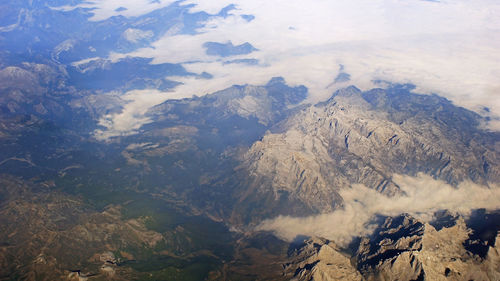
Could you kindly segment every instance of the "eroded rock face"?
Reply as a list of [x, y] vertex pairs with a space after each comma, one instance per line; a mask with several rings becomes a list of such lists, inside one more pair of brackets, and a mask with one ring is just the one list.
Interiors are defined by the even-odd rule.
[[320, 238], [310, 238], [302, 246], [291, 253], [289, 262], [284, 265], [284, 276], [292, 280], [315, 280], [319, 281], [328, 280], [361, 280], [363, 279], [356, 267], [351, 264], [350, 257], [344, 253], [331, 241]]
[[499, 280], [500, 276], [500, 233], [496, 238], [495, 244], [489, 246], [487, 255], [483, 258], [467, 250], [464, 245], [471, 237], [472, 229], [468, 228], [463, 218], [457, 218], [454, 225], [442, 228], [438, 230], [428, 223], [424, 223], [408, 215], [404, 214], [396, 217], [387, 217], [371, 236], [361, 238], [357, 250], [352, 257], [332, 242], [321, 238], [310, 238], [289, 253], [289, 260], [283, 264], [284, 271], [283, 276], [290, 279], [299, 280], [398, 280], [402, 281], [417, 280]]
[[328, 102], [309, 107], [282, 122], [270, 133], [266, 134], [261, 141], [254, 143], [244, 158], [243, 168], [247, 174], [245, 181], [250, 183], [239, 195], [242, 208], [264, 199], [274, 214], [302, 216], [307, 214], [330, 212], [343, 204], [338, 192], [341, 188], [359, 183], [388, 195], [393, 195], [401, 192], [397, 183], [393, 181], [392, 174], [400, 174], [414, 176], [423, 173], [455, 186], [466, 180], [485, 185], [500, 181], [500, 158], [496, 143], [499, 136], [479, 129], [480, 118], [477, 114], [454, 106], [448, 100], [439, 97], [413, 94], [408, 86], [396, 86], [387, 90], [379, 89], [363, 92], [354, 87], [339, 90]]
[[395, 218], [389, 217], [385, 221], [375, 232], [370, 238], [362, 238], [357, 254], [358, 262], [358, 266], [365, 275], [375, 275], [387, 279], [391, 275], [396, 274], [405, 280], [416, 280], [424, 274], [422, 265], [415, 256], [414, 252], [422, 250], [422, 237], [425, 228], [424, 224], [408, 216], [400, 216]]
[[367, 280], [498, 280], [500, 269], [498, 265], [498, 245], [489, 248], [488, 255], [484, 260], [466, 250], [464, 246], [472, 231], [466, 225], [463, 219], [459, 218], [455, 225], [438, 231], [431, 224], [424, 224], [406, 214], [395, 218], [387, 218], [384, 224], [369, 238], [363, 238], [361, 242], [357, 253], [358, 267]]
[[495, 240], [495, 244], [494, 247], [490, 247], [488, 251], [488, 254], [486, 259], [488, 262], [485, 267], [490, 277], [490, 279], [499, 280], [500, 278], [500, 234], [499, 232]]

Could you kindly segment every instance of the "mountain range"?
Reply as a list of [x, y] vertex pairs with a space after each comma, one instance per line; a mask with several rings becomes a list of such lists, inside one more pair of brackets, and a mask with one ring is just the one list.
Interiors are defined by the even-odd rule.
[[397, 181], [402, 176], [416, 177], [422, 174], [457, 189], [465, 181], [495, 192], [499, 179], [499, 134], [483, 129], [484, 118], [439, 96], [416, 94], [411, 84], [390, 84], [366, 91], [350, 86], [337, 91], [327, 101], [312, 105], [304, 103], [309, 91], [303, 86], [291, 87], [281, 78], [274, 78], [263, 86], [237, 85], [206, 96], [167, 101], [150, 109], [145, 115], [151, 120], [135, 134], [116, 137], [108, 142], [96, 141], [94, 135], [99, 128], [99, 116], [120, 110], [120, 101], [113, 96], [83, 95], [66, 84], [67, 74], [50, 65], [23, 64], [3, 68], [0, 72], [3, 83], [1, 145], [3, 158], [0, 165], [2, 172], [1, 219], [6, 227], [2, 229], [2, 279], [50, 280], [62, 278], [99, 279], [222, 279], [375, 280], [427, 280], [454, 279], [495, 280], [498, 276], [498, 212], [476, 208], [477, 215], [467, 216], [443, 210], [431, 221], [423, 221], [410, 214], [375, 215], [373, 233], [360, 235], [353, 233], [351, 243], [337, 244], [328, 238], [299, 236], [290, 241], [261, 227], [263, 221], [285, 216], [304, 217], [333, 213], [349, 206], [342, 191], [353, 185], [361, 185], [388, 198], [408, 195], [408, 190]]

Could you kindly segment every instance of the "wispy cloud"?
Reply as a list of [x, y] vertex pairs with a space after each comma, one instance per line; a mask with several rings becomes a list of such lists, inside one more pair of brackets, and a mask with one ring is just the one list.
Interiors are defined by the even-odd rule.
[[129, 28], [124, 31], [123, 36], [125, 39], [131, 42], [135, 43], [141, 40], [150, 38], [154, 36], [154, 34], [152, 31], [148, 30], [145, 31], [143, 30], [131, 28]]
[[376, 226], [370, 223], [375, 215], [383, 215], [392, 216], [404, 213], [408, 213], [426, 222], [430, 221], [437, 210], [446, 210], [466, 216], [474, 209], [483, 208], [492, 210], [500, 208], [500, 186], [489, 188], [481, 186], [468, 182], [464, 182], [455, 188], [442, 181], [436, 180], [429, 176], [421, 174], [415, 177], [395, 175], [394, 179], [407, 194], [393, 197], [388, 197], [361, 185], [357, 185], [341, 190], [340, 194], [344, 200], [344, 208], [331, 213], [301, 218], [282, 216], [262, 222], [256, 229], [273, 231], [279, 236], [290, 241], [298, 235], [318, 236], [331, 239], [344, 246], [348, 244], [353, 237], [370, 234]]
[[99, 140], [107, 140], [113, 137], [130, 135], [139, 132], [140, 127], [143, 125], [151, 122], [150, 118], [145, 115], [147, 110], [153, 106], [158, 104], [170, 98], [178, 98], [175, 93], [163, 92], [156, 90], [134, 90], [121, 95], [118, 93], [108, 93], [108, 95], [114, 95], [119, 97], [126, 102], [120, 112], [108, 114], [100, 118], [99, 124], [102, 128], [95, 131], [94, 133], [94, 137]]

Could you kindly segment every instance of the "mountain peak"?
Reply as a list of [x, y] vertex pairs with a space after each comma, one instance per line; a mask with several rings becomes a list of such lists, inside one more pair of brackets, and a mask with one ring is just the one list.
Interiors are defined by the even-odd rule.
[[271, 78], [267, 84], [265, 85], [267, 86], [271, 86], [277, 84], [284, 84], [285, 86], [286, 82], [285, 79], [283, 77], [279, 76], [280, 77], [275, 77]]

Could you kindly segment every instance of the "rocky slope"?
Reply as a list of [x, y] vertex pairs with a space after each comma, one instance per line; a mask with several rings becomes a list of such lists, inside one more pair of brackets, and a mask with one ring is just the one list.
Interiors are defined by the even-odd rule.
[[397, 217], [388, 217], [376, 231], [371, 236], [362, 238], [359, 243], [352, 259], [332, 242], [324, 239], [312, 238], [291, 253], [289, 261], [283, 264], [284, 276], [296, 280], [398, 280], [402, 281], [417, 280], [498, 280], [500, 276], [499, 249], [500, 235], [496, 235], [496, 242], [488, 247], [487, 255], [482, 258], [467, 250], [464, 246], [474, 230], [468, 227], [462, 217], [458, 218], [453, 226], [444, 227], [438, 230], [428, 223], [423, 223], [408, 215], [402, 215]]
[[384, 223], [374, 234], [372, 238], [366, 238], [361, 241], [357, 254], [359, 268], [369, 280], [498, 280], [500, 276], [500, 269], [497, 256], [499, 244], [496, 244], [489, 248], [487, 257], [483, 259], [469, 251], [465, 249], [464, 245], [469, 238], [473, 230], [467, 227], [463, 219], [458, 219], [455, 225], [438, 231], [431, 224], [424, 224], [406, 215], [394, 218], [388, 218]]
[[363, 280], [362, 275], [351, 262], [350, 257], [344, 253], [336, 246], [334, 242], [319, 238], [312, 238], [305, 241], [304, 245], [293, 251], [290, 255], [290, 261], [284, 264], [284, 276], [291, 280], [298, 280], [302, 281], [311, 280], [325, 281], [330, 280], [344, 280], [348, 281]]
[[282, 214], [300, 216], [315, 213], [326, 213], [342, 206], [342, 199], [338, 192], [341, 188], [359, 183], [390, 196], [402, 192], [392, 178], [394, 173], [414, 176], [418, 173], [424, 173], [453, 185], [467, 180], [487, 186], [500, 181], [500, 139], [497, 133], [490, 133], [480, 129], [481, 117], [473, 112], [454, 106], [447, 100], [434, 95], [420, 95], [412, 93], [412, 85], [393, 85], [387, 89], [374, 89], [364, 93], [352, 86], [338, 91], [326, 102], [305, 109], [279, 124], [260, 141], [254, 143], [244, 157], [244, 163], [241, 168], [248, 184], [241, 188], [236, 196], [240, 201], [241, 212], [236, 211], [235, 220], [241, 215], [243, 219], [257, 215], [253, 206], [265, 200], [268, 212], [259, 212], [259, 216]]
[[[285, 118], [290, 114], [290, 109], [295, 107], [307, 97], [307, 89], [303, 86], [292, 87], [288, 86], [283, 78], [279, 77], [274, 77], [266, 84], [261, 86], [247, 85], [236, 85], [226, 89], [201, 97], [188, 98], [180, 100], [169, 100], [152, 108], [149, 112], [149, 116], [155, 119], [155, 125], [160, 126], [169, 120], [186, 123], [196, 121], [196, 125], [203, 126], [219, 124], [225, 121], [232, 121], [237, 124], [236, 117], [245, 119], [251, 121], [255, 121], [262, 126], [268, 127]], [[251, 130], [258, 126], [254, 125], [244, 129]], [[218, 130], [227, 129], [223, 127]]]

